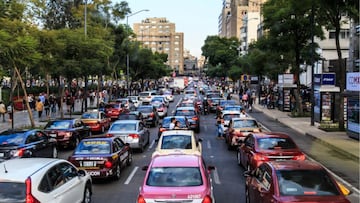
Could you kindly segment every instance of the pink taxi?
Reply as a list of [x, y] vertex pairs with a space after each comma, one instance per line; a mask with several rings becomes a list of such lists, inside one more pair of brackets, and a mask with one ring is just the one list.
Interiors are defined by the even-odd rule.
[[215, 199], [213, 193], [212, 181], [210, 172], [216, 168], [213, 166], [205, 166], [202, 156], [194, 155], [176, 154], [178, 155], [165, 155], [153, 157], [151, 164], [142, 168], [147, 171], [137, 199], [137, 203], [169, 202], [188, 202], [190, 201], [194, 203], [215, 203]]

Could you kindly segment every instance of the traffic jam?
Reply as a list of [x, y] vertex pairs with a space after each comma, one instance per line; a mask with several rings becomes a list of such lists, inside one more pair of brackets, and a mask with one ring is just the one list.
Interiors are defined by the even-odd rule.
[[249, 105], [218, 87], [216, 81], [199, 79], [190, 81], [185, 88], [170, 88], [166, 85], [125, 98], [118, 98], [102, 104], [96, 109], [91, 109], [80, 116], [49, 121], [41, 130], [27, 130], [5, 131], [0, 133], [0, 202], [22, 202], [31, 203], [50, 202], [63, 203], [81, 202], [85, 203], [96, 202], [179, 203], [213, 203], [217, 202], [276, 203], [303, 202], [350, 203], [348, 196], [352, 193], [332, 172], [308, 156], [287, 132], [273, 132], [251, 115]]

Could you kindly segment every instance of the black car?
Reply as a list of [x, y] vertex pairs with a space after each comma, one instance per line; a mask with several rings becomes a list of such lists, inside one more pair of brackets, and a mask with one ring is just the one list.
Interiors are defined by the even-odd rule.
[[120, 114], [119, 115], [117, 120], [142, 120], [143, 118], [142, 113], [138, 111], [131, 111], [129, 112], [124, 112]]
[[40, 130], [36, 129], [29, 130], [7, 130], [0, 133], [0, 161], [2, 161], [14, 158], [39, 157], [57, 158], [58, 154], [56, 144], [56, 140], [44, 132]]
[[180, 128], [183, 129], [187, 129], [191, 130], [190, 124], [186, 116], [167, 116], [169, 117], [164, 117], [161, 124], [159, 124], [158, 137], [159, 139], [162, 133], [163, 132], [169, 130], [170, 125], [171, 121], [171, 118], [175, 118], [175, 120], [180, 122]]
[[149, 125], [155, 127], [158, 125], [159, 121], [159, 116], [156, 107], [155, 107], [151, 105], [142, 105], [137, 108], [137, 111], [141, 112], [142, 116], [143, 116], [143, 120], [146, 125]]
[[92, 135], [91, 128], [83, 123], [81, 119], [79, 118], [65, 118], [63, 119], [59, 119], [53, 120], [48, 122], [44, 129], [44, 131], [48, 133], [51, 137], [56, 137], [57, 143], [58, 146], [66, 148], [66, 147], [70, 147], [74, 149], [77, 145], [83, 138], [88, 137]]

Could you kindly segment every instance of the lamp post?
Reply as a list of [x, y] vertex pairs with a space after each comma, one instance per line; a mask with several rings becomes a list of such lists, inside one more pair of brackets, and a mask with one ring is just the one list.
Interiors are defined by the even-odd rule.
[[[126, 85], [128, 93], [129, 96], [131, 91], [130, 92], [129, 78], [130, 74], [129, 76], [129, 52], [127, 49], [126, 60], [126, 66], [127, 70], [126, 79]], [[131, 14], [126, 16], [126, 22], [127, 28], [126, 27], [127, 31], [129, 26], [128, 24], [128, 21], [129, 17], [133, 16], [141, 12], [150, 11], [147, 9], [144, 9], [140, 10]], [[127, 46], [128, 48], [128, 44], [127, 42]], [[127, 34], [129, 34], [128, 32]]]

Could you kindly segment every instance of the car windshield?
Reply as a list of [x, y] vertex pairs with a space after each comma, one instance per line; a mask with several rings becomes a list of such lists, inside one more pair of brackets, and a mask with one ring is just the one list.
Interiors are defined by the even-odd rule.
[[192, 147], [191, 136], [187, 135], [170, 135], [166, 136], [163, 136], [162, 138], [161, 149], [191, 149]]
[[177, 187], [198, 186], [203, 185], [203, 181], [201, 177], [201, 173], [199, 168], [197, 167], [155, 167], [157, 168], [152, 168], [149, 173], [146, 183], [146, 185], [150, 186], [165, 187]]
[[233, 118], [239, 118], [240, 116], [240, 114], [224, 114], [223, 117], [224, 120], [231, 120]]
[[181, 103], [180, 102], [179, 107], [194, 107], [194, 105], [195, 104], [191, 103], [185, 102], [187, 103]]
[[99, 114], [97, 113], [86, 113], [82, 114], [81, 118], [84, 119], [98, 119], [99, 118]]
[[79, 143], [79, 144], [76, 149], [75, 148], [74, 154], [110, 154], [110, 144], [108, 141], [100, 140], [86, 140]]
[[[162, 122], [162, 127], [164, 128], [168, 128], [170, 127], [171, 119], [170, 117], [166, 117], [168, 118], [164, 118]], [[177, 117], [179, 118], [175, 118], [177, 119], [175, 120], [180, 122], [180, 126], [181, 128], [185, 128], [187, 127], [186, 125], [185, 118]]]
[[234, 105], [235, 103], [235, 101], [233, 100], [221, 100], [220, 102], [220, 106], [230, 105]]
[[6, 131], [0, 134], [0, 143], [2, 146], [6, 146], [19, 145], [24, 143], [25, 142], [25, 138], [24, 133], [20, 132], [15, 132], [11, 133], [8, 131]]
[[25, 202], [26, 196], [26, 186], [24, 182], [23, 183], [7, 182], [0, 182], [0, 202], [4, 202], [21, 203]]
[[134, 123], [116, 123], [112, 125], [110, 129], [110, 131], [132, 131], [136, 130], [136, 124]]
[[45, 129], [55, 129], [53, 130], [60, 129], [67, 129], [71, 128], [71, 121], [52, 121], [48, 123], [45, 127]]
[[235, 111], [241, 111], [241, 107], [239, 106], [226, 106], [225, 105], [224, 110]]
[[271, 138], [261, 138], [257, 139], [258, 147], [261, 149], [267, 150], [267, 149], [271, 150], [276, 149], [292, 149], [296, 148], [296, 146], [294, 142], [290, 139], [286, 138], [270, 137]]
[[139, 111], [143, 113], [151, 113], [152, 111], [152, 107], [141, 107], [137, 108], [137, 111]]
[[281, 195], [286, 196], [328, 196], [339, 195], [339, 192], [334, 183], [327, 173], [323, 170], [317, 170], [283, 170], [277, 171], [277, 175], [279, 184], [279, 190]]
[[175, 114], [177, 116], [194, 116], [195, 115], [195, 111], [191, 110], [177, 110]]
[[254, 120], [236, 120], [235, 122], [234, 120], [233, 128], [258, 128], [257, 122]]

